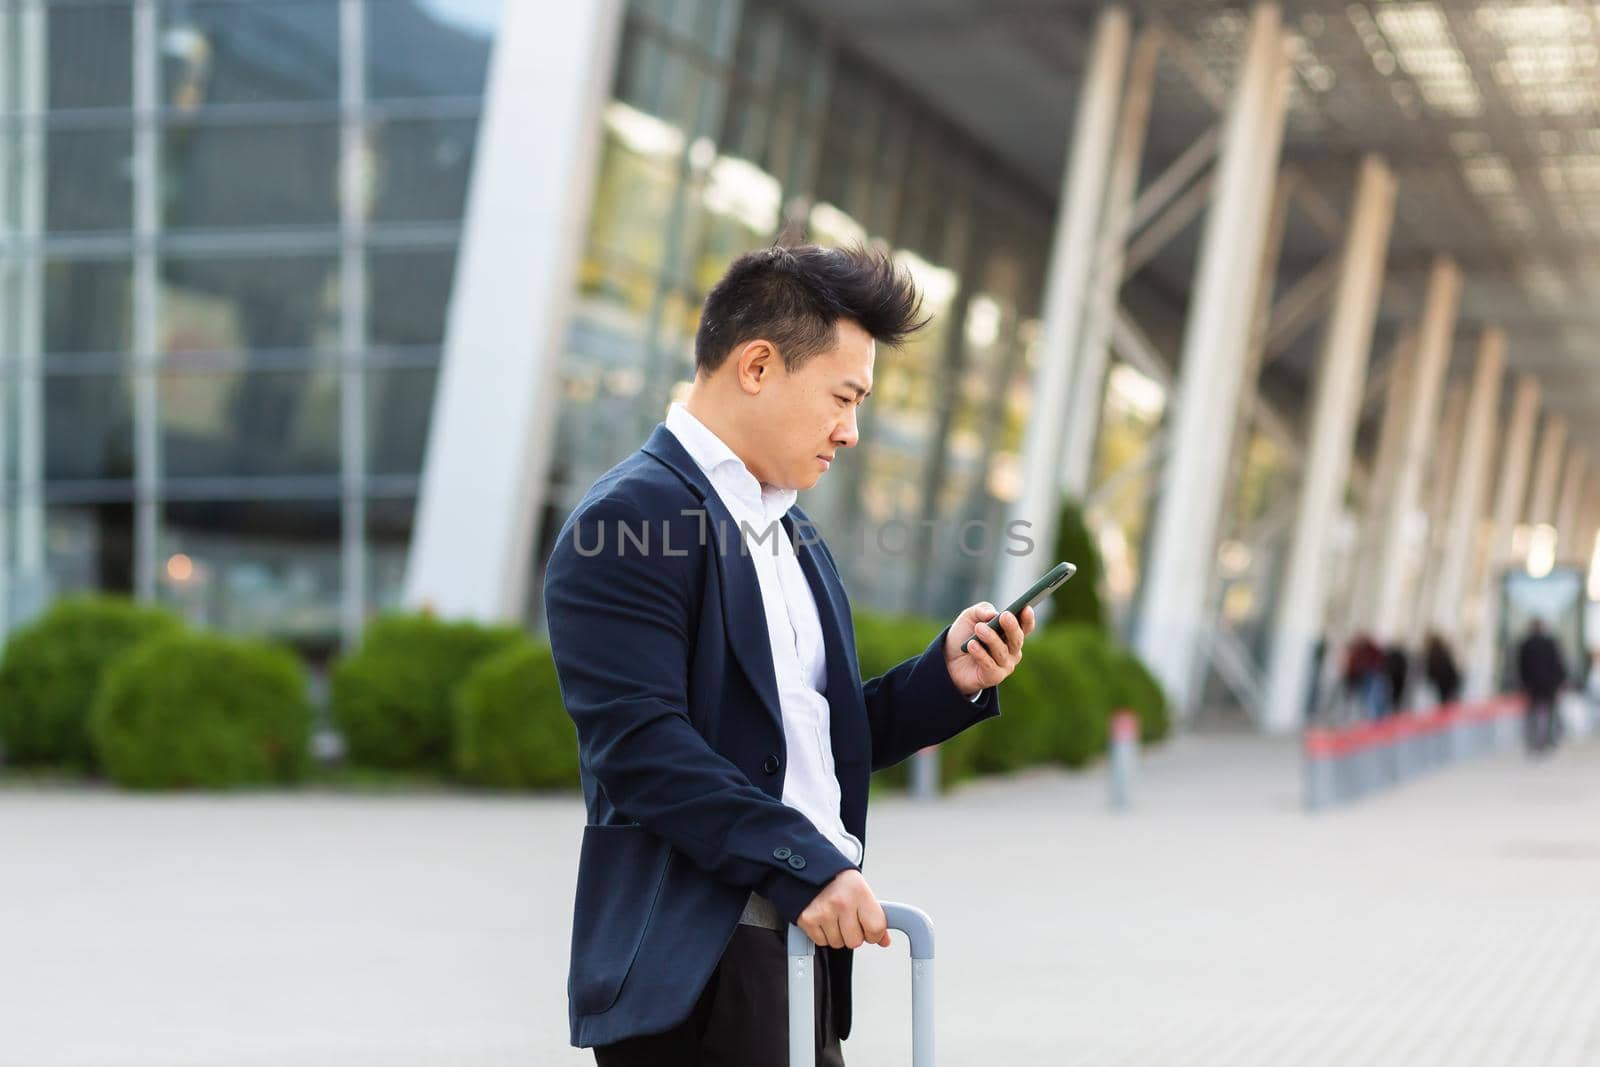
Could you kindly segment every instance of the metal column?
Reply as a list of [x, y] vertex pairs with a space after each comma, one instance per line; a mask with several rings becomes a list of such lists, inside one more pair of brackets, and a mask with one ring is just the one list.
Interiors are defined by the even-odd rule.
[[1363, 397], [1363, 386], [1377, 311], [1396, 196], [1396, 182], [1385, 162], [1371, 155], [1363, 161], [1342, 256], [1336, 293], [1323, 341], [1297, 517], [1275, 623], [1262, 724], [1270, 732], [1288, 732], [1300, 726], [1310, 674], [1313, 647], [1322, 628], [1326, 595], [1328, 540], [1341, 506]]
[[1395, 469], [1393, 489], [1388, 498], [1377, 503], [1383, 509], [1376, 554], [1370, 565], [1375, 569], [1373, 612], [1364, 624], [1381, 641], [1404, 638], [1407, 547], [1407, 528], [1417, 501], [1431, 436], [1435, 430], [1439, 396], [1449, 359], [1461, 288], [1461, 273], [1453, 261], [1442, 256], [1434, 261], [1417, 341]]
[[1581, 509], [1587, 494], [1588, 457], [1586, 453], [1573, 449], [1566, 465], [1555, 523], [1557, 534], [1557, 562], [1570, 562], [1576, 559], [1574, 553], [1579, 534], [1578, 527], [1581, 516]]
[[1432, 628], [1443, 636], [1458, 640], [1463, 636], [1462, 627], [1469, 590], [1467, 583], [1468, 569], [1477, 549], [1496, 438], [1496, 425], [1505, 360], [1506, 339], [1502, 330], [1491, 328], [1483, 330], [1459, 445], [1449, 511], [1443, 530], [1442, 552], [1433, 592]]
[[1249, 280], [1259, 265], [1282, 135], [1289, 65], [1279, 8], [1265, 2], [1254, 8], [1241, 72], [1227, 116], [1211, 205], [1202, 239], [1180, 365], [1181, 397], [1169, 435], [1170, 447], [1143, 585], [1145, 593], [1137, 629], [1137, 649], [1167, 690], [1180, 717], [1194, 711], [1199, 640], [1207, 623], [1205, 612], [1225, 470], [1255, 299]]
[[1419, 648], [1432, 621], [1430, 607], [1439, 573], [1458, 460], [1462, 445], [1467, 404], [1467, 385], [1458, 381], [1447, 385], [1444, 400], [1433, 437], [1434, 453], [1425, 481], [1424, 536], [1419, 551], [1408, 551], [1402, 579], [1410, 593], [1403, 601], [1399, 631], [1402, 643]]
[[995, 579], [998, 596], [1009, 597], [1022, 591], [1055, 560], [1045, 559], [1054, 544], [1060, 503], [1061, 466], [1075, 359], [1078, 347], [1115, 128], [1115, 116], [1130, 34], [1129, 14], [1122, 7], [1110, 7], [1101, 12], [1084, 77], [1058, 213], [1043, 297], [1044, 312], [1032, 407], [1026, 430], [1021, 491], [1013, 510], [1013, 519], [1028, 523], [1027, 533], [1035, 545], [1032, 554], [1001, 553]]
[[1530, 525], [1553, 525], [1555, 520], [1556, 496], [1567, 435], [1566, 423], [1562, 417], [1553, 415], [1546, 419], [1540, 442], [1525, 520]]
[[45, 231], [46, 141], [42, 120], [47, 106], [48, 27], [46, 5], [39, 0], [20, 3], [17, 19], [17, 108], [25, 117], [18, 136], [17, 234], [30, 251], [19, 260], [13, 312], [17, 318], [12, 364], [14, 372], [15, 479], [12, 596], [15, 611], [13, 622], [23, 621], [42, 609], [49, 592], [44, 546], [45, 510], [43, 496], [44, 458], [43, 334], [44, 261], [41, 248]]
[[1519, 379], [1502, 448], [1503, 464], [1496, 492], [1488, 548], [1483, 567], [1471, 584], [1480, 598], [1467, 664], [1466, 695], [1468, 699], [1483, 699], [1489, 696], [1497, 685], [1496, 645], [1499, 622], [1498, 575], [1511, 560], [1514, 528], [1523, 513], [1540, 398], [1538, 383], [1524, 374]]
[[524, 612], [537, 518], [542, 512], [553, 439], [558, 376], [599, 155], [602, 108], [609, 95], [622, 16], [621, 0], [596, 0], [580, 4], [507, 4], [495, 42], [465, 216], [406, 574], [404, 600], [411, 607], [429, 606], [443, 616], [518, 621]]
[[160, 535], [161, 435], [159, 421], [159, 315], [160, 289], [157, 250], [161, 221], [159, 138], [160, 71], [159, 16], [156, 0], [138, 0], [133, 11], [133, 97], [135, 121], [133, 140], [134, 206], [134, 254], [132, 288], [132, 401], [134, 421], [134, 487], [133, 588], [139, 600], [155, 600], [158, 590]]
[[340, 390], [341, 560], [340, 633], [344, 648], [354, 647], [364, 625], [368, 598], [367, 505], [367, 419], [365, 358], [369, 293], [365, 244], [367, 236], [366, 184], [372, 163], [365, 132], [367, 19], [363, 0], [340, 0], [340, 94], [342, 115], [340, 137]]

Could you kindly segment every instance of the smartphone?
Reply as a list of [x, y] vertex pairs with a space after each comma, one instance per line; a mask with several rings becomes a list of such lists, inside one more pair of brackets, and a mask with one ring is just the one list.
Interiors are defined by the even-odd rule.
[[[1060, 562], [1009, 605], [987, 625], [997, 633], [1003, 633], [998, 620], [1007, 610], [1020, 619], [1020, 614], [1025, 608], [1035, 606], [1050, 595], [1077, 572], [1075, 565], [1069, 562]], [[964, 641], [960, 650], [964, 653], [968, 651], [968, 646], [978, 638], [975, 633]]]

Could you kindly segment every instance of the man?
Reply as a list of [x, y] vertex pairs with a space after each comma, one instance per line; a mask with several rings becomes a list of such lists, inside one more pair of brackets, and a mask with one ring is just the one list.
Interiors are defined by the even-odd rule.
[[1559, 646], [1547, 632], [1543, 620], [1536, 618], [1530, 623], [1527, 634], [1519, 646], [1517, 658], [1519, 682], [1526, 695], [1525, 741], [1529, 753], [1535, 755], [1553, 748], [1556, 742], [1555, 700], [1561, 688], [1567, 682], [1568, 674]]
[[[863, 684], [857, 667], [850, 607], [833, 559], [795, 502], [857, 438], [857, 408], [872, 391], [876, 342], [894, 346], [919, 327], [920, 300], [910, 280], [882, 254], [805, 246], [759, 250], [737, 259], [707, 297], [696, 336], [696, 381], [642, 448], [596, 481], [564, 525], [547, 568], [544, 601], [564, 704], [577, 725], [588, 820], [580, 854], [569, 981], [572, 1044], [593, 1048], [599, 1065], [777, 1065], [787, 1062], [785, 925], [795, 921], [819, 947], [815, 989], [818, 1063], [843, 1064], [839, 1043], [851, 1029], [850, 951], [864, 944], [889, 945], [883, 911], [861, 872], [869, 775], [999, 712], [995, 686], [1015, 669], [1034, 612], [1001, 618], [1002, 634], [983, 624], [997, 615], [987, 602], [966, 608], [920, 655]], [[976, 630], [980, 638], [966, 654], [958, 646]]]

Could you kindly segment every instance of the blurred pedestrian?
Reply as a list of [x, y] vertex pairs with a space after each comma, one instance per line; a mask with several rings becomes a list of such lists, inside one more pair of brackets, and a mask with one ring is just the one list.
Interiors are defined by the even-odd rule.
[[1462, 677], [1454, 656], [1448, 643], [1437, 632], [1429, 632], [1425, 638], [1424, 651], [1424, 673], [1437, 694], [1439, 705], [1449, 705], [1457, 702], [1460, 696]]
[[1568, 678], [1568, 672], [1560, 648], [1547, 631], [1543, 621], [1535, 618], [1519, 646], [1517, 660], [1520, 685], [1527, 698], [1525, 729], [1526, 744], [1531, 755], [1549, 750], [1555, 743], [1555, 699]]
[[1409, 670], [1409, 657], [1404, 647], [1396, 643], [1384, 650], [1385, 673], [1389, 688], [1389, 708], [1393, 713], [1406, 706], [1407, 685]]
[[1370, 635], [1361, 632], [1354, 635], [1346, 647], [1342, 680], [1347, 701], [1356, 705], [1360, 710], [1360, 716], [1375, 720], [1383, 717], [1388, 709], [1388, 682], [1383, 651]]

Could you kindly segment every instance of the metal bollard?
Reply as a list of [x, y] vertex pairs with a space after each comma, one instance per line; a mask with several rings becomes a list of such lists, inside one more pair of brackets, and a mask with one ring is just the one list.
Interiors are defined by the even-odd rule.
[[[919, 909], [905, 904], [882, 902], [889, 928], [904, 933], [909, 940], [912, 969], [912, 1067], [934, 1067], [934, 998], [933, 981], [934, 939], [931, 919]], [[797, 925], [788, 928], [788, 974], [790, 1067], [815, 1067], [814, 999], [815, 991], [813, 972], [815, 945]]]
[[1111, 719], [1109, 765], [1110, 806], [1115, 810], [1126, 810], [1131, 806], [1133, 789], [1137, 766], [1139, 737], [1139, 724], [1136, 712], [1121, 710], [1114, 713]]
[[913, 799], [920, 801], [932, 801], [938, 799], [940, 772], [940, 758], [938, 746], [930, 746], [918, 751], [911, 760], [910, 775], [910, 792]]

